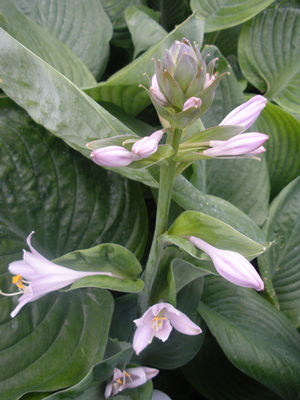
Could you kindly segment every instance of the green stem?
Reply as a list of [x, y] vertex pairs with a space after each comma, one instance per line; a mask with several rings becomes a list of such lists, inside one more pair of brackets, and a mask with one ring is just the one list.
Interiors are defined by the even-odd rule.
[[176, 168], [176, 163], [173, 159], [178, 150], [181, 136], [181, 130], [175, 129], [174, 131], [169, 133], [167, 143], [172, 145], [175, 152], [172, 158], [168, 159], [166, 164], [162, 164], [160, 167], [160, 177], [156, 219], [154, 234], [150, 251], [143, 277], [145, 285], [144, 289], [140, 297], [140, 306], [142, 313], [149, 305], [149, 301], [153, 285], [158, 268], [159, 246], [158, 241], [160, 236], [166, 231], [167, 227], [170, 206], [172, 195], [172, 190]]

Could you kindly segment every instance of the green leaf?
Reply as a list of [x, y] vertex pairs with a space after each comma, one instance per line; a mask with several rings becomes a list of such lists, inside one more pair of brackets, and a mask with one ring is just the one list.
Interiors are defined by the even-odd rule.
[[203, 19], [195, 15], [193, 15], [180, 25], [144, 54], [109, 78], [106, 82], [102, 82], [92, 87], [85, 89], [85, 92], [97, 101], [112, 103], [120, 107], [129, 114], [134, 115], [139, 113], [150, 104], [150, 100], [146, 91], [138, 86], [142, 83], [147, 83], [143, 75], [144, 73], [150, 77], [154, 74], [154, 67], [152, 58], [161, 58], [165, 49], [169, 48], [175, 40], [181, 40], [183, 36], [192, 41], [196, 41], [201, 48], [203, 33]]
[[284, 315], [278, 311], [254, 291], [250, 289], [239, 288], [216, 277], [207, 277], [202, 302], [199, 303], [198, 310], [229, 360], [240, 370], [264, 385], [286, 400], [295, 400], [300, 392], [300, 336]]
[[161, 15], [160, 20], [163, 27], [168, 31], [169, 31], [186, 19], [190, 15], [191, 11], [189, 5], [189, 0], [163, 0], [165, 1], [157, 0], [148, 0], [149, 6], [159, 10]]
[[281, 398], [271, 392], [261, 384], [245, 375], [230, 363], [212, 336], [208, 332], [205, 336], [205, 341], [199, 352], [192, 361], [182, 368], [186, 378], [193, 387], [207, 399], [216, 400], [280, 400]]
[[133, 6], [129, 6], [125, 11], [125, 17], [134, 45], [134, 58], [136, 57], [141, 53], [147, 50], [165, 37], [167, 33], [156, 21], [144, 12], [137, 7]]
[[298, 176], [300, 175], [300, 122], [298, 121], [292, 116], [274, 104], [268, 103], [256, 123], [259, 131], [266, 132], [269, 136], [269, 138], [265, 144], [266, 150], [266, 156], [271, 182], [271, 194], [272, 198], [278, 194], [285, 186]]
[[[194, 163], [191, 181], [197, 188], [209, 194], [218, 196], [230, 202], [244, 212], [259, 225], [262, 225], [268, 214], [269, 192], [269, 178], [267, 165], [263, 157], [262, 161], [246, 159], [212, 159]], [[207, 112], [203, 117], [203, 122], [206, 127], [217, 125], [224, 119], [226, 115], [236, 107], [245, 102], [245, 98], [232, 70], [228, 65], [227, 61], [217, 49], [213, 46], [205, 46], [205, 52], [219, 58], [218, 71], [223, 72], [226, 70], [230, 70], [230, 76], [226, 77], [221, 80], [216, 92], [214, 102]], [[197, 129], [197, 123], [191, 128], [192, 129]], [[248, 130], [255, 131], [255, 127], [253, 126]], [[268, 130], [261, 131], [268, 133]]]
[[272, 281], [273, 285], [279, 305], [281, 311], [286, 314], [297, 328], [300, 327], [300, 267], [299, 246], [300, 224], [300, 212], [299, 208], [300, 200], [300, 178], [298, 177], [282, 190], [272, 203], [270, 210], [270, 215], [265, 228], [266, 234], [268, 239], [274, 241], [273, 245], [265, 255], [259, 258], [259, 264], [261, 268], [266, 269]]
[[[183, 239], [189, 236], [194, 236], [199, 237], [213, 246], [219, 248], [234, 251], [240, 253], [246, 257], [253, 258], [266, 250], [265, 246], [250, 239], [233, 228], [229, 225], [209, 215], [200, 212], [192, 211], [185, 211], [179, 216], [170, 228], [166, 237], [168, 239], [169, 236], [181, 237]], [[185, 242], [190, 243], [188, 239], [185, 239]]]
[[72, 399], [81, 400], [95, 400], [104, 399], [103, 393], [104, 385], [100, 387], [101, 383], [111, 378], [113, 374], [113, 369], [117, 367], [121, 368], [129, 362], [132, 352], [131, 344], [109, 339], [107, 345], [104, 356], [102, 361], [95, 366], [80, 382], [73, 386], [45, 397], [42, 397], [46, 400], [68, 400]]
[[[90, 152], [85, 146], [87, 142], [102, 138], [130, 133], [130, 129], [120, 122], [63, 76], [46, 63], [23, 46], [0, 28], [0, 48], [2, 56], [0, 60], [1, 77], [3, 82], [1, 86], [5, 93], [26, 110], [34, 120], [62, 139], [70, 146], [88, 157]], [[148, 170], [135, 171], [129, 168], [118, 169], [122, 174], [141, 181], [156, 187], [157, 183]], [[23, 64], [23, 68], [18, 67]], [[51, 90], [51, 96], [48, 95]]]
[[84, 287], [95, 287], [115, 290], [125, 292], [135, 292], [140, 291], [143, 287], [143, 281], [137, 277], [142, 271], [140, 263], [134, 255], [129, 250], [122, 246], [115, 244], [109, 243], [100, 245], [84, 250], [76, 250], [54, 260], [55, 263], [76, 270], [102, 272], [109, 272], [116, 276], [111, 277], [102, 275], [88, 276], [76, 281], [70, 286], [68, 290], [72, 290]]
[[117, 175], [99, 168], [68, 148], [65, 144], [34, 123], [26, 113], [16, 107], [0, 108], [0, 150], [1, 156], [0, 177], [2, 184], [0, 195], [0, 214], [1, 256], [0, 261], [6, 268], [7, 262], [21, 257], [21, 249], [25, 247], [25, 238], [33, 230], [37, 231], [32, 242], [38, 241], [38, 248], [46, 257], [54, 258], [76, 249], [85, 248], [101, 243], [110, 241], [124, 245], [138, 256], [142, 256], [147, 234], [146, 212], [140, 189], [137, 185], [121, 178]]
[[201, 16], [205, 17], [205, 32], [209, 32], [216, 31], [240, 24], [250, 19], [267, 7], [274, 1], [272, 0], [222, 0], [213, 2], [210, 0], [191, 0], [191, 7], [193, 11], [197, 11]]
[[[0, 26], [3, 28], [22, 44], [51, 65], [79, 86], [87, 86], [95, 83], [95, 79], [85, 65], [75, 55], [70, 49], [54, 36], [18, 11], [10, 0], [2, 0], [0, 4], [0, 14], [2, 18], [0, 20]], [[16, 67], [21, 69], [28, 68], [28, 65], [16, 63]], [[3, 80], [2, 71], [1, 66], [1, 77]], [[0, 40], [3, 41], [2, 36]]]
[[14, 400], [26, 392], [37, 391], [54, 391], [74, 384], [82, 379], [96, 363], [102, 359], [106, 344], [111, 315], [113, 311], [113, 301], [111, 296], [106, 290], [88, 289], [65, 294], [51, 294], [27, 306], [15, 319], [11, 320], [7, 313], [7, 298], [1, 299], [1, 309], [5, 312], [1, 312], [1, 369], [0, 392], [3, 399]]
[[69, 0], [65, 1], [55, 0], [48, 0], [40, 2], [23, 0], [12, 0], [16, 7], [28, 17], [60, 40], [76, 54], [78, 58], [82, 61], [97, 78], [100, 78], [107, 64], [109, 53], [109, 42], [112, 36], [112, 25], [102, 6], [101, 1], [95, 0], [91, 0], [87, 3], [77, 0]]
[[285, 8], [281, 9], [279, 8], [265, 11], [250, 22], [244, 25], [239, 38], [238, 51], [239, 61], [243, 74], [251, 83], [268, 97], [276, 102], [282, 107], [288, 111], [299, 114], [300, 100], [299, 90], [300, 70], [300, 10]]
[[263, 233], [249, 217], [237, 208], [228, 202], [218, 197], [206, 195], [195, 187], [186, 179], [182, 176], [178, 176], [175, 181], [173, 192], [173, 199], [182, 207], [187, 210], [193, 210], [202, 212], [218, 219], [226, 223], [244, 235], [260, 243], [264, 243], [266, 241]]

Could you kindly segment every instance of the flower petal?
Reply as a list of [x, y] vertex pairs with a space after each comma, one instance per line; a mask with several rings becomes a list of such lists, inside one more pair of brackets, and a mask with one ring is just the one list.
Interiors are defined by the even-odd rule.
[[118, 167], [127, 166], [134, 161], [139, 160], [139, 157], [135, 154], [120, 146], [109, 146], [103, 147], [95, 150], [90, 154], [92, 160], [97, 164], [102, 166], [111, 167]]
[[152, 327], [151, 322], [150, 323], [146, 323], [141, 325], [136, 329], [133, 340], [133, 348], [136, 354], [139, 355], [142, 350], [150, 344], [153, 335], [153, 331]]
[[168, 339], [171, 332], [173, 328], [172, 327], [169, 320], [163, 320], [162, 323], [162, 328], [155, 333], [155, 337], [156, 337], [164, 342]]

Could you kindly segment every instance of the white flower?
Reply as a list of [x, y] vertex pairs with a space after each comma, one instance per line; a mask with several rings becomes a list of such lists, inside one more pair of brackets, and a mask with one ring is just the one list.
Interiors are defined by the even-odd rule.
[[75, 281], [86, 276], [96, 275], [117, 276], [109, 272], [76, 271], [56, 264], [48, 260], [33, 248], [31, 244], [31, 237], [34, 232], [32, 232], [27, 238], [27, 242], [30, 252], [23, 250], [23, 260], [15, 261], [9, 264], [9, 272], [14, 275], [11, 281], [18, 287], [19, 292], [7, 294], [0, 291], [0, 294], [7, 296], [20, 295], [18, 306], [11, 312], [11, 318], [15, 317], [22, 307], [23, 307], [28, 303], [36, 300], [48, 293], [62, 288], [71, 284]]
[[140, 159], [140, 157], [123, 147], [119, 146], [107, 146], [92, 151], [91, 155], [91, 159], [98, 165], [109, 167], [123, 167], [127, 166], [131, 163]]
[[264, 290], [264, 283], [256, 270], [248, 260], [239, 253], [232, 251], [219, 249], [211, 245], [199, 238], [192, 236], [189, 239], [191, 243], [209, 255], [212, 260], [217, 271], [222, 277], [236, 285], [244, 287], [253, 288], [259, 291]]
[[157, 369], [150, 368], [144, 367], [138, 367], [136, 368], [129, 368], [123, 371], [119, 369], [115, 368], [112, 381], [106, 386], [105, 393], [105, 398], [111, 397], [128, 388], [134, 388], [142, 385], [150, 379], [154, 378], [159, 372]]
[[148, 158], [148, 157], [156, 152], [158, 147], [159, 142], [161, 139], [165, 131], [163, 128], [162, 130], [160, 130], [156, 131], [149, 136], [144, 137], [141, 139], [135, 142], [132, 147], [131, 152], [135, 154], [141, 158]]
[[185, 314], [178, 310], [168, 303], [158, 303], [148, 308], [141, 318], [133, 321], [137, 327], [133, 340], [133, 348], [137, 355], [149, 344], [151, 343], [154, 337], [156, 337], [164, 342], [167, 340], [173, 328], [182, 333], [188, 335], [199, 335], [202, 331], [199, 326], [192, 321]]

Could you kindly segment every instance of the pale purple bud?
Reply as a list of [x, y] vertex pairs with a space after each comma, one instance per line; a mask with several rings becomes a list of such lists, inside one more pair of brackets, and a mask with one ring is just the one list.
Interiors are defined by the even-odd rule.
[[105, 393], [105, 398], [111, 397], [126, 389], [134, 388], [142, 385], [148, 381], [156, 376], [159, 372], [159, 370], [153, 368], [141, 367], [135, 368], [129, 368], [125, 370], [121, 371], [120, 369], [115, 368], [112, 381], [106, 386]]
[[173, 328], [184, 334], [191, 335], [196, 335], [201, 333], [202, 331], [199, 326], [190, 320], [185, 314], [178, 310], [168, 303], [158, 303], [148, 308], [142, 317], [134, 321], [137, 327], [133, 340], [133, 348], [137, 355], [149, 344], [151, 343], [154, 337], [156, 337], [164, 342], [167, 340]]
[[264, 289], [264, 283], [256, 270], [248, 260], [240, 254], [232, 251], [219, 249], [211, 245], [199, 238], [192, 236], [188, 238], [192, 244], [209, 255], [212, 260], [217, 271], [222, 277], [234, 284], [240, 286], [254, 289], [260, 291]]
[[141, 139], [134, 143], [132, 147], [131, 152], [135, 154], [141, 158], [148, 158], [148, 157], [156, 152], [158, 147], [158, 144], [162, 137], [165, 130], [162, 129], [155, 132], [149, 136], [147, 136]]
[[[15, 283], [20, 291], [14, 294], [20, 294], [19, 303], [11, 313], [11, 318], [15, 317], [22, 307], [24, 307], [27, 303], [32, 302], [49, 293], [60, 289], [71, 284], [77, 280], [87, 276], [98, 275], [104, 275], [114, 277], [119, 277], [109, 272], [78, 271], [55, 264], [44, 257], [31, 246], [31, 237], [34, 232], [32, 232], [27, 238], [27, 242], [30, 252], [23, 250], [23, 260], [15, 261], [9, 264], [9, 272], [14, 275], [14, 278], [17, 278]], [[13, 295], [11, 294], [5, 294], [1, 292], [4, 295]]]
[[159, 105], [164, 106], [168, 105], [168, 101], [167, 100], [161, 91], [159, 87], [156, 75], [155, 73], [152, 77], [151, 81], [150, 92], [153, 98]]
[[125, 148], [120, 146], [108, 146], [104, 147], [94, 150], [91, 154], [91, 159], [97, 164], [102, 166], [111, 167], [120, 167], [127, 166], [131, 163], [140, 159], [136, 154], [134, 154]]
[[266, 105], [267, 99], [260, 95], [256, 95], [246, 102], [237, 107], [228, 114], [222, 121], [219, 125], [238, 125], [243, 126], [244, 130], [248, 129], [255, 121], [258, 117]]
[[204, 90], [210, 86], [215, 80], [215, 76], [209, 73], [206, 73], [206, 77], [203, 85], [203, 90]]
[[220, 140], [215, 140], [209, 141], [210, 148], [203, 151], [203, 154], [210, 157], [233, 157], [244, 156], [249, 157], [253, 155], [259, 154], [265, 151], [265, 148], [261, 145], [268, 139], [268, 135], [260, 133], [254, 132], [249, 132], [251, 133], [240, 134], [233, 137], [229, 139], [224, 141]]
[[183, 106], [182, 111], [184, 111], [188, 110], [188, 109], [193, 107], [194, 108], [200, 108], [201, 104], [202, 104], [202, 100], [199, 98], [195, 97], [191, 97], [187, 100], [186, 100]]

